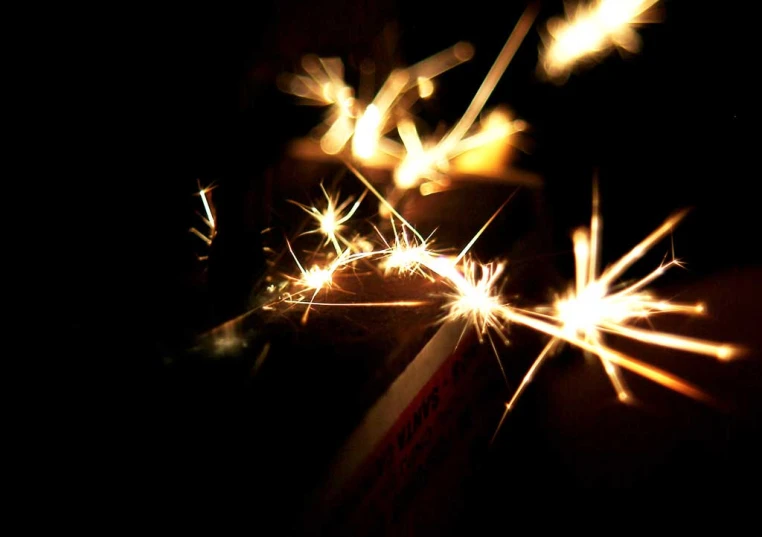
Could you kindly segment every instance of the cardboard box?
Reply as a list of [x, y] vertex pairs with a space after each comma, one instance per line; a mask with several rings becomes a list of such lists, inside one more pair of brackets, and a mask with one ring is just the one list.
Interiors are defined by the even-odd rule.
[[362, 421], [337, 454], [325, 484], [319, 491], [311, 514], [307, 520], [307, 533], [326, 535], [410, 535], [435, 534], [448, 523], [448, 504], [458, 501], [463, 482], [479, 466], [502, 410], [505, 387], [489, 345], [479, 345], [472, 327], [468, 327], [464, 334], [462, 322], [452, 322], [444, 325], [367, 413]]

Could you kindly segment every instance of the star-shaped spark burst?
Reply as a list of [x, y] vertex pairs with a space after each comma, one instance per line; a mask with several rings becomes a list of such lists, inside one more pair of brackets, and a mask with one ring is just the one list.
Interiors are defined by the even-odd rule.
[[605, 334], [613, 334], [646, 343], [709, 356], [725, 361], [739, 355], [742, 350], [738, 347], [641, 328], [634, 325], [635, 321], [648, 319], [655, 314], [672, 313], [699, 315], [705, 312], [704, 304], [683, 304], [660, 299], [645, 288], [671, 267], [679, 265], [677, 259], [662, 264], [643, 278], [625, 285], [617, 285], [616, 281], [639, 259], [670, 232], [686, 215], [687, 211], [677, 212], [620, 259], [599, 274], [601, 218], [599, 214], [597, 189], [594, 189], [593, 212], [590, 229], [578, 229], [573, 236], [576, 273], [576, 281], [570, 290], [551, 305], [528, 311], [505, 308], [502, 313], [509, 320], [553, 336], [531, 367], [507, 405], [501, 424], [527, 386], [542, 363], [561, 342], [568, 342], [599, 358], [620, 400], [624, 402], [632, 400], [621, 375], [621, 367], [690, 397], [706, 400], [708, 396], [682, 379], [609, 348], [605, 342]]
[[386, 240], [380, 231], [376, 230], [381, 239], [387, 247], [379, 253], [381, 257], [380, 266], [386, 276], [393, 272], [400, 275], [418, 275], [432, 281], [435, 279], [427, 268], [439, 257], [439, 253], [435, 252], [431, 249], [432, 245], [431, 236], [426, 239], [419, 239], [414, 233], [408, 234], [409, 224], [403, 221], [400, 231], [397, 231], [395, 221], [393, 217], [390, 220], [394, 236], [394, 239], [391, 244]]
[[[289, 250], [300, 272], [300, 276], [296, 278], [288, 277], [299, 290], [292, 294], [288, 294], [286, 299], [281, 301], [292, 304], [308, 304], [302, 317], [302, 323], [306, 324], [310, 310], [316, 297], [320, 291], [334, 288], [334, 275], [341, 269], [371, 254], [363, 253], [352, 253], [349, 247], [343, 250], [329, 263], [323, 266], [316, 264], [307, 269], [300, 263], [291, 246], [290, 242], [286, 241]], [[311, 292], [309, 300], [305, 299]]]
[[343, 250], [339, 242], [343, 243], [348, 248], [354, 248], [358, 241], [351, 242], [340, 234], [346, 223], [356, 212], [367, 193], [367, 189], [356, 201], [351, 196], [339, 202], [340, 197], [339, 192], [331, 197], [321, 183], [321, 189], [326, 200], [326, 207], [322, 211], [315, 206], [307, 206], [292, 200], [288, 201], [299, 207], [318, 222], [318, 227], [303, 233], [303, 235], [319, 233], [325, 236], [324, 246], [332, 244], [338, 256], [341, 256]]
[[504, 304], [499, 283], [506, 266], [505, 262], [497, 262], [482, 264], [470, 259], [466, 259], [457, 267], [453, 266], [450, 271], [441, 270], [444, 274], [448, 274], [446, 281], [453, 288], [453, 292], [446, 294], [448, 301], [445, 305], [447, 312], [443, 320], [452, 320], [465, 319], [467, 323], [475, 328], [480, 342], [483, 342], [485, 336], [490, 337], [489, 329], [500, 335], [507, 342], [504, 333], [507, 322], [501, 314]]

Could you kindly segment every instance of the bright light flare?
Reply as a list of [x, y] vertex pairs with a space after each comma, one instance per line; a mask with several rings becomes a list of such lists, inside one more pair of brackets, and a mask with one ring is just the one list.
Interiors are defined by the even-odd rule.
[[339, 193], [331, 197], [321, 183], [321, 189], [326, 201], [326, 208], [321, 210], [314, 206], [307, 206], [291, 200], [289, 202], [299, 207], [317, 222], [317, 227], [304, 233], [309, 234], [319, 233], [325, 236], [324, 246], [333, 245], [337, 255], [341, 255], [343, 250], [339, 242], [351, 248], [359, 241], [352, 242], [343, 237], [340, 232], [345, 228], [345, 224], [356, 212], [367, 193], [367, 189], [355, 202], [353, 197], [346, 198], [343, 202], [339, 202]]
[[363, 159], [368, 159], [375, 155], [381, 133], [382, 122], [383, 118], [379, 109], [375, 104], [370, 104], [356, 123], [354, 135], [352, 142], [352, 149], [355, 157]]
[[474, 326], [481, 342], [489, 329], [493, 329], [497, 333], [502, 335], [506, 324], [502, 311], [504, 305], [497, 283], [503, 274], [506, 264], [501, 262], [482, 264], [470, 259], [465, 259], [461, 264], [456, 272], [450, 272], [446, 280], [451, 286], [454, 292], [444, 295], [449, 299], [445, 307], [448, 311], [444, 320], [452, 320], [465, 319], [470, 325]]
[[677, 313], [698, 316], [706, 312], [703, 304], [677, 304], [658, 298], [644, 288], [671, 267], [680, 265], [676, 259], [662, 264], [644, 277], [626, 285], [615, 285], [616, 280], [651, 248], [673, 230], [687, 212], [681, 211], [672, 216], [631, 250], [599, 275], [597, 267], [600, 256], [600, 243], [601, 220], [598, 211], [598, 193], [595, 187], [594, 191], [591, 230], [579, 229], [573, 235], [576, 276], [574, 284], [564, 296], [559, 298], [550, 306], [527, 312], [506, 308], [502, 311], [506, 320], [527, 326], [553, 337], [535, 361], [508, 404], [503, 417], [512, 409], [541, 364], [563, 340], [599, 358], [620, 400], [629, 401], [632, 397], [622, 379], [619, 368], [624, 368], [678, 392], [697, 399], [707, 400], [708, 396], [682, 379], [636, 360], [606, 346], [605, 334], [614, 334], [641, 342], [673, 349], [711, 356], [720, 360], [728, 360], [741, 353], [738, 347], [631, 326], [638, 320], [648, 319], [655, 314]]
[[326, 154], [337, 154], [342, 150], [353, 134], [356, 114], [356, 102], [353, 89], [344, 82], [344, 67], [340, 58], [320, 58], [314, 55], [307, 55], [302, 60], [302, 66], [306, 75], [284, 75], [279, 81], [282, 90], [302, 98], [304, 102], [313, 105], [330, 107], [325, 120], [328, 127], [320, 139], [320, 146]]
[[540, 64], [550, 78], [560, 78], [566, 75], [577, 63], [585, 58], [602, 54], [609, 49], [615, 47], [631, 52], [638, 52], [640, 45], [640, 39], [632, 27], [655, 19], [651, 15], [652, 9], [659, 0], [598, 0], [587, 5], [576, 7], [573, 13], [568, 9], [566, 19], [555, 18], [548, 21], [547, 28], [548, 33], [541, 56]]
[[[291, 295], [286, 299], [291, 303], [306, 303], [307, 307], [302, 317], [302, 324], [306, 324], [310, 310], [314, 300], [320, 291], [332, 288], [334, 284], [334, 275], [342, 268], [370, 254], [360, 253], [352, 254], [349, 248], [343, 250], [328, 264], [324, 266], [314, 264], [310, 269], [305, 269], [294, 252], [289, 241], [285, 242], [300, 272], [300, 278], [290, 278], [296, 286], [302, 289]], [[311, 292], [310, 300], [306, 300], [306, 296]]]
[[419, 96], [424, 99], [430, 97], [434, 91], [433, 78], [470, 59], [473, 55], [473, 47], [467, 43], [461, 42], [405, 69], [399, 69], [392, 72], [374, 98], [357, 120], [352, 141], [352, 152], [355, 159], [368, 160], [376, 156], [381, 144], [383, 133], [393, 107], [397, 104], [401, 96], [417, 86]]
[[521, 120], [512, 120], [509, 114], [503, 109], [497, 109], [489, 112], [476, 130], [470, 135], [451, 146], [438, 142], [422, 141], [413, 122], [407, 118], [398, 122], [398, 131], [405, 148], [405, 156], [394, 171], [394, 183], [397, 188], [404, 190], [420, 187], [422, 192], [429, 189], [432, 183], [448, 186], [448, 175], [453, 172], [478, 175], [483, 174], [496, 174], [504, 165], [513, 135], [525, 130], [527, 124]]
[[407, 227], [404, 222], [398, 234], [393, 217], [391, 222], [395, 239], [392, 244], [388, 243], [380, 233], [382, 241], [386, 244], [387, 248], [379, 253], [382, 257], [380, 267], [386, 276], [392, 273], [400, 275], [420, 275], [430, 280], [434, 279], [427, 270], [437, 258], [437, 254], [430, 249], [431, 244], [428, 240], [420, 240], [416, 236], [407, 234]]

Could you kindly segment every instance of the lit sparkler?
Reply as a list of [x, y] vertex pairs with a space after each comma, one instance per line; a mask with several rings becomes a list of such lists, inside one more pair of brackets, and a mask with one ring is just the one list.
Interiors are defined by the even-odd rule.
[[408, 224], [404, 221], [398, 234], [393, 217], [390, 220], [395, 238], [391, 244], [387, 242], [383, 235], [377, 230], [378, 234], [387, 248], [380, 252], [382, 259], [379, 265], [386, 275], [393, 273], [401, 275], [412, 275], [417, 274], [430, 280], [434, 279], [426, 269], [437, 259], [437, 255], [431, 249], [431, 237], [425, 240], [419, 240], [415, 235], [411, 236], [407, 234]]
[[616, 281], [653, 246], [671, 232], [688, 212], [682, 211], [672, 216], [631, 250], [599, 275], [601, 219], [599, 214], [597, 189], [594, 189], [591, 230], [579, 229], [573, 235], [576, 275], [575, 285], [564, 296], [558, 297], [552, 306], [537, 308], [534, 312], [505, 308], [503, 314], [507, 320], [535, 329], [552, 337], [529, 370], [506, 407], [498, 429], [543, 362], [561, 342], [568, 342], [599, 358], [620, 400], [626, 402], [632, 398], [621, 376], [621, 367], [692, 398], [707, 400], [708, 396], [682, 379], [609, 348], [604, 342], [606, 334], [613, 334], [646, 343], [709, 356], [724, 361], [739, 355], [741, 349], [731, 345], [712, 342], [632, 326], [633, 322], [662, 313], [675, 313], [699, 315], [705, 312], [704, 304], [682, 304], [660, 299], [645, 288], [669, 268], [680, 264], [676, 259], [663, 263], [643, 278], [626, 285], [616, 285]]
[[337, 255], [341, 256], [342, 250], [339, 242], [350, 248], [354, 248], [354, 244], [342, 236], [340, 232], [345, 226], [346, 222], [352, 217], [359, 207], [367, 193], [367, 189], [355, 202], [353, 197], [346, 198], [343, 202], [339, 202], [339, 193], [331, 197], [321, 183], [321, 189], [326, 200], [326, 208], [321, 211], [315, 206], [307, 206], [292, 200], [288, 200], [299, 207], [317, 221], [318, 227], [302, 234], [322, 233], [325, 237], [324, 247], [331, 243], [334, 247]]
[[[469, 251], [511, 198], [505, 201], [455, 257], [431, 250], [431, 237], [424, 238], [370, 183], [355, 167], [348, 163], [348, 167], [367, 189], [347, 212], [352, 197], [341, 203], [320, 186], [329, 205], [325, 211], [297, 204], [318, 222], [320, 227], [307, 233], [322, 232], [326, 237], [323, 247], [333, 244], [337, 255], [324, 266], [317, 264], [306, 270], [287, 241], [287, 246], [300, 272], [300, 277], [287, 277], [298, 290], [284, 295], [277, 301], [292, 305], [306, 305], [301, 321], [306, 324], [311, 308], [316, 305], [335, 307], [419, 307], [429, 302], [410, 300], [363, 302], [314, 301], [320, 292], [339, 288], [335, 284], [335, 274], [360, 259], [380, 258], [384, 274], [415, 274], [446, 284], [452, 291], [443, 294], [445, 313], [441, 321], [465, 320], [463, 334], [470, 325], [475, 328], [480, 342], [489, 341], [506, 383], [507, 379], [492, 333], [507, 343], [506, 331], [512, 322], [549, 335], [551, 339], [534, 362], [507, 404], [495, 434], [499, 431], [505, 419], [546, 359], [566, 341], [599, 358], [621, 402], [632, 398], [623, 380], [621, 369], [625, 369], [689, 397], [707, 400], [707, 395], [683, 379], [608, 347], [605, 341], [606, 334], [613, 334], [646, 343], [715, 357], [727, 361], [741, 352], [738, 347], [635, 327], [635, 321], [663, 313], [702, 314], [705, 310], [703, 304], [683, 304], [660, 299], [645, 288], [670, 268], [680, 264], [677, 259], [662, 263], [644, 277], [626, 285], [616, 285], [617, 280], [638, 260], [673, 229], [685, 215], [685, 210], [673, 215], [618, 261], [599, 274], [601, 222], [597, 186], [593, 196], [593, 209], [590, 228], [577, 230], [573, 235], [576, 275], [573, 287], [551, 305], [528, 310], [504, 302], [500, 286], [506, 266], [504, 261], [481, 264], [468, 257]], [[355, 213], [369, 190], [392, 215], [393, 242], [387, 241], [376, 228], [386, 248], [352, 252], [352, 244], [337, 232]], [[400, 232], [396, 227], [395, 218], [401, 222]], [[343, 250], [338, 242], [345, 242]]]
[[[473, 57], [473, 47], [466, 43], [460, 43], [408, 68], [393, 71], [370, 103], [364, 105], [355, 99], [343, 80], [343, 66], [338, 59], [324, 60], [309, 55], [302, 63], [308, 74], [289, 78], [283, 89], [318, 104], [339, 107], [330, 116], [330, 126], [320, 140], [320, 152], [329, 155], [339, 155], [351, 138], [351, 159], [364, 166], [389, 170], [393, 173], [394, 188], [387, 198], [390, 205], [396, 205], [407, 190], [418, 187], [424, 196], [449, 188], [452, 176], [525, 183], [538, 185], [539, 178], [526, 174], [508, 173], [505, 166], [513, 135], [527, 129], [524, 121], [512, 119], [504, 109], [498, 108], [485, 115], [477, 128], [473, 128], [491, 94], [533, 23], [537, 10], [533, 3], [523, 14], [466, 111], [453, 128], [437, 141], [422, 139], [408, 109], [413, 100], [400, 98], [417, 86], [419, 98], [427, 98], [433, 91], [432, 78]], [[310, 152], [309, 145], [303, 142], [297, 146], [296, 152], [304, 157]], [[336, 93], [341, 93], [351, 100], [342, 105]], [[385, 135], [395, 130], [402, 143]], [[380, 209], [382, 216], [390, 216], [387, 208], [383, 203]]]
[[307, 55], [302, 60], [302, 67], [307, 75], [287, 75], [282, 80], [284, 90], [303, 99], [305, 103], [320, 106], [330, 107], [325, 120], [328, 129], [323, 133], [320, 142], [321, 148], [328, 154], [335, 154], [341, 151], [353, 134], [357, 105], [353, 89], [344, 82], [344, 69], [343, 62], [338, 58], [319, 58], [313, 55]]
[[653, 9], [658, 0], [596, 0], [588, 5], [577, 5], [573, 12], [567, 7], [567, 19], [555, 18], [547, 22], [548, 36], [544, 38], [545, 44], [540, 63], [544, 71], [549, 77], [561, 80], [583, 59], [598, 56], [615, 47], [630, 52], [638, 52], [640, 45], [640, 39], [633, 26], [656, 20]]
[[[315, 221], [316, 227], [301, 234], [322, 234], [321, 247], [333, 249], [307, 269], [286, 239], [287, 247], [300, 272], [278, 286], [278, 299], [264, 306], [269, 309], [276, 303], [305, 307], [301, 320], [305, 324], [312, 307], [421, 307], [430, 302], [415, 300], [361, 302], [317, 301], [319, 293], [342, 289], [336, 283], [337, 275], [357, 261], [376, 258], [384, 275], [416, 275], [447, 285], [441, 322], [465, 320], [463, 331], [473, 326], [481, 343], [488, 339], [507, 384], [507, 379], [492, 334], [506, 342], [510, 323], [523, 326], [551, 336], [508, 402], [495, 434], [547, 358], [567, 342], [598, 358], [621, 402], [633, 399], [622, 376], [622, 368], [694, 399], [708, 399], [707, 395], [683, 379], [608, 347], [605, 336], [612, 334], [645, 343], [730, 360], [742, 351], [738, 347], [641, 328], [636, 323], [667, 312], [700, 316], [705, 310], [703, 305], [672, 302], [655, 297], [646, 287], [679, 262], [673, 257], [637, 281], [624, 285], [616, 284], [619, 278], [683, 219], [685, 211], [673, 215], [618, 261], [599, 274], [601, 222], [596, 189], [590, 229], [578, 229], [573, 236], [576, 276], [574, 285], [552, 304], [529, 310], [507, 303], [501, 294], [507, 262], [477, 263], [468, 252], [506, 203], [501, 206], [456, 257], [432, 250], [432, 236], [425, 238], [394, 209], [403, 193], [416, 187], [424, 195], [448, 188], [455, 173], [500, 177], [506, 149], [513, 135], [526, 129], [526, 124], [499, 108], [488, 113], [476, 124], [488, 100], [533, 23], [537, 10], [534, 4], [526, 9], [462, 117], [439, 141], [421, 137], [408, 105], [416, 98], [427, 98], [434, 92], [433, 78], [471, 58], [474, 48], [463, 42], [408, 68], [393, 70], [372, 100], [356, 99], [354, 90], [344, 81], [344, 66], [339, 58], [304, 57], [302, 65], [306, 74], [286, 77], [286, 90], [311, 104], [329, 107], [319, 142], [321, 154], [341, 159], [367, 188], [357, 199], [330, 193], [320, 184], [326, 203], [324, 209], [293, 202]], [[634, 53], [639, 47], [639, 38], [633, 27], [647, 21], [657, 0], [597, 0], [568, 14], [568, 20], [550, 20], [540, 66], [554, 79], [567, 74], [579, 61], [617, 47]], [[366, 235], [351, 233], [349, 223], [369, 191], [379, 199], [382, 216], [390, 218], [394, 238], [388, 240], [376, 229], [384, 246], [376, 248]], [[388, 196], [382, 196], [356, 168], [355, 164], [392, 170], [394, 187]], [[209, 194], [214, 187], [200, 188], [208, 234], [190, 230], [210, 246], [216, 232], [214, 209]], [[240, 344], [237, 334], [225, 332], [214, 341], [223, 350]]]
[[[530, 5], [522, 15], [464, 114], [454, 126], [435, 144], [423, 144], [412, 121], [401, 122], [397, 127], [406, 151], [404, 156], [394, 172], [394, 182], [396, 188], [403, 190], [434, 183], [441, 187], [424, 186], [422, 193], [429, 193], [446, 187], [449, 180], [447, 176], [451, 162], [457, 157], [472, 150], [507, 140], [514, 133], [525, 129], [524, 121], [512, 121], [502, 112], [493, 112], [480, 131], [466, 138], [486, 103], [532, 25], [537, 13], [536, 5]], [[479, 159], [478, 163], [486, 166], [490, 159]], [[474, 167], [473, 158], [470, 163], [470, 169]]]
[[[316, 297], [321, 290], [326, 290], [334, 287], [334, 276], [337, 271], [351, 264], [357, 260], [370, 255], [366, 253], [352, 253], [349, 247], [341, 251], [331, 262], [324, 266], [316, 264], [307, 269], [300, 263], [291, 246], [290, 242], [286, 241], [289, 250], [300, 272], [300, 276], [296, 278], [288, 277], [300, 290], [292, 294], [287, 294], [287, 299], [283, 302], [294, 303], [306, 303], [307, 307], [302, 317], [302, 323], [306, 324], [310, 310]], [[312, 292], [312, 296], [307, 301], [306, 297]]]
[[[319, 58], [311, 54], [302, 59], [302, 66], [307, 75], [288, 75], [282, 78], [282, 89], [303, 99], [306, 103], [330, 107], [325, 121], [327, 128], [320, 138], [320, 148], [326, 155], [336, 155], [342, 152], [351, 139], [351, 152], [354, 158], [362, 160], [372, 159], [381, 151], [395, 151], [390, 140], [382, 139], [384, 134], [391, 128], [387, 125], [401, 97], [414, 88], [419, 87], [418, 95], [422, 98], [428, 98], [433, 91], [433, 78], [470, 59], [473, 55], [473, 48], [470, 44], [461, 42], [408, 68], [393, 70], [370, 103], [363, 103], [356, 99], [354, 90], [344, 82], [344, 67], [340, 58]], [[408, 100], [406, 104], [411, 105], [412, 101]]]

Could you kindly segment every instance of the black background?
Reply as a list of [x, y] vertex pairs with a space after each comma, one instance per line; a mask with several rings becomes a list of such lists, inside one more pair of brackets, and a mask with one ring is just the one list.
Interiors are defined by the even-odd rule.
[[[303, 53], [343, 57], [350, 81], [363, 57], [379, 57], [378, 36], [391, 24], [399, 64], [411, 64], [462, 39], [475, 44], [475, 59], [443, 76], [432, 105], [449, 125], [463, 112], [524, 7], [523, 2], [473, 3], [456, 9], [435, 2], [260, 2], [234, 7], [137, 8], [108, 18], [100, 32], [116, 44], [115, 53], [89, 49], [96, 81], [88, 93], [98, 108], [99, 142], [104, 178], [87, 193], [89, 214], [81, 222], [93, 240], [76, 245], [68, 275], [76, 298], [63, 323], [104, 361], [117, 362], [122, 372], [106, 377], [102, 363], [89, 371], [104, 394], [128, 378], [128, 392], [118, 391], [120, 413], [111, 418], [124, 465], [138, 470], [138, 494], [213, 494], [210, 488], [258, 495], [249, 505], [253, 526], [263, 532], [276, 515], [299, 516], [298, 500], [279, 505], [260, 484], [278, 479], [266, 461], [251, 459], [251, 447], [267, 441], [248, 425], [245, 410], [213, 401], [237, 373], [201, 371], [188, 386], [164, 374], [162, 358], [182, 347], [191, 335], [241, 311], [264, 262], [255, 246], [264, 221], [263, 176], [280, 158], [284, 143], [311, 130], [321, 112], [297, 106], [274, 86], [277, 74], [295, 70]], [[707, 285], [710, 277], [727, 283], [716, 294], [736, 318], [724, 320], [749, 344], [758, 312], [753, 299], [760, 296], [755, 273], [744, 272], [758, 265], [756, 169], [752, 164], [749, 76], [738, 9], [711, 9], [693, 2], [662, 1], [666, 21], [641, 28], [643, 47], [639, 55], [623, 58], [616, 51], [557, 86], [537, 78], [538, 30], [550, 16], [562, 14], [561, 2], [547, 2], [489, 103], [505, 103], [531, 125], [531, 149], [519, 164], [543, 176], [558, 272], [571, 277], [570, 231], [589, 220], [592, 175], [598, 170], [604, 222], [604, 263], [615, 260], [678, 207], [694, 209], [675, 234], [676, 253], [689, 264], [665, 279], [665, 289]], [[757, 380], [744, 383], [741, 408], [729, 416], [666, 399], [646, 412], [603, 412], [558, 409], [571, 400], [542, 395], [544, 390], [565, 389], [544, 378], [591, 370], [580, 359], [542, 375], [505, 435], [522, 441], [500, 441], [482, 476], [473, 483], [455, 530], [498, 528], [519, 518], [506, 506], [531, 505], [550, 490], [565, 494], [575, 490], [697, 493], [735, 498], [758, 472]], [[198, 301], [198, 245], [188, 232], [198, 200], [192, 196], [198, 179], [220, 184], [214, 195], [218, 212], [225, 215], [209, 267], [213, 297]], [[98, 222], [117, 205], [129, 211], [115, 225], [126, 232], [122, 243]], [[730, 377], [760, 373], [752, 352], [749, 369], [736, 371]], [[207, 386], [210, 393], [198, 400], [193, 390]], [[610, 392], [593, 392], [610, 403]]]

